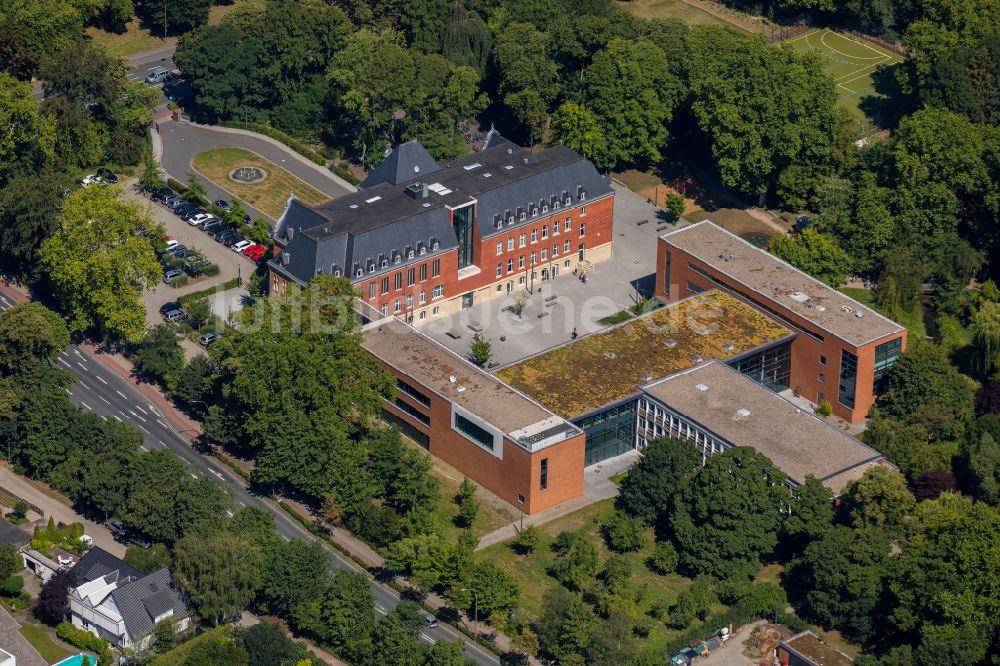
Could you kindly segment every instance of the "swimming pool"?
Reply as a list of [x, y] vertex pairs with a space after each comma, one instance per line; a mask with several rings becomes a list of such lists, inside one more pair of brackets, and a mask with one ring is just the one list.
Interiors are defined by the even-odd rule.
[[96, 662], [94, 657], [80, 652], [79, 654], [73, 655], [51, 666], [94, 666]]

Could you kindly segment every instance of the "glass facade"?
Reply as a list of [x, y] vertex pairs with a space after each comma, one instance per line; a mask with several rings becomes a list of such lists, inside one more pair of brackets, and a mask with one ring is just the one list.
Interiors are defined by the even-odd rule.
[[588, 466], [612, 457], [620, 455], [633, 448], [635, 435], [635, 418], [636, 400], [631, 400], [625, 403], [607, 409], [573, 422], [585, 432], [586, 442], [585, 465]]
[[455, 429], [484, 448], [490, 451], [494, 451], [494, 439], [493, 434], [478, 425], [460, 414], [454, 414]]
[[458, 268], [462, 269], [472, 264], [473, 258], [473, 238], [474, 206], [470, 205], [453, 211], [453, 225], [458, 243]]
[[726, 363], [728, 365], [758, 383], [773, 391], [779, 392], [789, 387], [791, 347], [791, 340], [762, 350], [747, 356]]
[[902, 338], [898, 338], [879, 345], [875, 348], [873, 386], [876, 393], [882, 389], [882, 381], [888, 370], [898, 359], [901, 353]]
[[857, 367], [857, 358], [854, 354], [842, 349], [838, 400], [840, 404], [852, 409], [855, 405]]

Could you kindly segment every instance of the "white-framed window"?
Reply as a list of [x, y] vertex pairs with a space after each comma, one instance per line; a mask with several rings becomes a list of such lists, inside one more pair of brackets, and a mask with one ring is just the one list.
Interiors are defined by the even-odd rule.
[[567, 254], [571, 252], [571, 242], [568, 240], [564, 242], [564, 246], [563, 251], [566, 255]]
[[374, 281], [369, 284], [369, 299], [374, 299], [377, 295], [377, 285]]
[[426, 317], [426, 311], [421, 311], [418, 316], [418, 317], [420, 320], [424, 320]]
[[547, 239], [548, 237], [548, 225], [543, 225], [541, 229], [541, 238], [543, 239]]
[[585, 224], [581, 223], [579, 226], [579, 236], [584, 238], [585, 234]]
[[388, 308], [388, 304], [384, 304], [380, 307], [380, 311], [383, 316], [387, 315]]
[[498, 278], [502, 276], [502, 265], [503, 264], [499, 263], [496, 266], [496, 277]]
[[559, 256], [559, 244], [557, 243], [552, 246], [552, 256], [555, 257]]
[[513, 259], [508, 259], [506, 269], [507, 273], [509, 273], [513, 271]]
[[579, 214], [581, 217], [586, 216], [586, 208], [583, 206], [581, 206], [579, 210], [580, 211]]
[[419, 304], [423, 305], [426, 301], [426, 291], [422, 289], [419, 293]]
[[432, 294], [432, 298], [438, 298], [443, 296], [443, 285], [437, 285], [433, 287]]
[[561, 224], [557, 221], [552, 224], [552, 235], [557, 237], [560, 233]]
[[497, 293], [501, 293], [503, 288], [503, 285], [499, 283], [496, 286], [496, 291]]
[[521, 233], [519, 237], [519, 247], [523, 247], [522, 248], [526, 246], [526, 235], [525, 233]]
[[537, 229], [532, 229], [531, 232], [531, 243], [536, 243], [538, 239], [538, 233]]
[[572, 230], [572, 218], [568, 217], [566, 217], [564, 223], [564, 229], [567, 233], [568, 232]]
[[406, 298], [406, 307], [408, 311], [412, 309], [413, 307], [413, 295], [407, 295]]
[[534, 250], [530, 254], [530, 262], [533, 267], [536, 263], [536, 260], [537, 254]]
[[496, 253], [499, 257], [503, 252], [503, 243], [498, 241], [496, 247]]
[[399, 313], [401, 308], [401, 304], [400, 299], [396, 298], [393, 303], [393, 309], [394, 313]]
[[521, 285], [525, 284], [525, 277], [524, 275], [520, 275], [518, 279], [518, 284]]
[[548, 253], [548, 249], [546, 248], [542, 248], [540, 252], [540, 258], [542, 262], [546, 261], [547, 259]]
[[515, 246], [515, 241], [513, 237], [511, 237], [507, 239], [507, 250], [509, 251], [513, 251]]
[[432, 309], [432, 315], [436, 315], [439, 314], [440, 310], [441, 309], [437, 306], [434, 306]]
[[525, 257], [526, 256], [522, 255], [519, 257], [518, 264], [518, 268], [522, 270], [525, 266]]

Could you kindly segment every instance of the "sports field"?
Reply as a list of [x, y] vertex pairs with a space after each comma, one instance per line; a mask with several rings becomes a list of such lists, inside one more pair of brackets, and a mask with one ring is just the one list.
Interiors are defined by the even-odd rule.
[[864, 42], [828, 29], [814, 29], [786, 41], [799, 52], [815, 51], [821, 54], [828, 64], [826, 69], [833, 77], [837, 87], [839, 103], [856, 117], [859, 123], [859, 136], [877, 128], [871, 126], [875, 120], [866, 116], [859, 106], [863, 98], [876, 95], [872, 76], [880, 67], [893, 65], [903, 61], [904, 57], [868, 42]]

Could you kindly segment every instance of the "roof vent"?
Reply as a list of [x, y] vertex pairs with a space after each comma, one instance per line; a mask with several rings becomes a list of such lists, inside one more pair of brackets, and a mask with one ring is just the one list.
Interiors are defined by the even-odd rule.
[[351, 209], [357, 209], [358, 207], [358, 205], [356, 204], [350, 204], [349, 207]]
[[467, 171], [471, 171], [482, 166], [481, 163], [477, 162], [472, 164], [466, 165], [462, 168]]
[[508, 147], [506, 150], [506, 154], [511, 155], [512, 155], [513, 151], [512, 148]]
[[723, 344], [723, 349], [727, 351], [731, 351], [733, 350], [735, 346], [733, 342], [731, 341], [725, 341]]
[[460, 385], [456, 387], [456, 391], [459, 393], [463, 393], [466, 389], [464, 386]]
[[377, 195], [378, 196], [375, 196], [365, 200], [365, 203], [370, 204], [371, 204], [380, 200], [381, 200], [381, 197]]
[[526, 157], [522, 159], [522, 164], [526, 166], [528, 165], [529, 161], [527, 157]]
[[669, 338], [664, 341], [664, 343], [668, 348], [672, 348], [676, 346], [677, 345], [677, 341], [673, 338]]
[[483, 174], [483, 178], [490, 178], [492, 174], [489, 172], [484, 172]]
[[642, 375], [642, 379], [645, 383], [646, 382], [652, 381], [653, 377], [652, 374], [651, 374], [647, 372]]
[[736, 413], [739, 417], [743, 417], [744, 418], [749, 417], [751, 413], [749, 409], [743, 408], [739, 408]]
[[827, 308], [823, 305], [816, 304], [815, 309], [820, 312], [825, 312]]
[[694, 354], [693, 356], [692, 354], [692, 359], [695, 363], [699, 363], [703, 361], [703, 358], [701, 354]]
[[613, 359], [617, 358], [617, 356], [616, 352], [612, 351], [606, 351], [605, 353], [604, 351], [604, 356], [609, 359]]
[[841, 308], [844, 313], [848, 314], [852, 314], [853, 310], [850, 306], [845, 305]]
[[419, 173], [420, 169], [419, 165], [414, 165], [413, 169], [414, 173]]
[[864, 314], [863, 311], [860, 310], [860, 309], [855, 312], [855, 317], [860, 318], [862, 318]]
[[805, 303], [810, 300], [808, 295], [800, 291], [795, 291], [790, 294], [790, 298], [795, 301], [799, 303]]
[[709, 326], [702, 326], [695, 330], [700, 335], [707, 335], [714, 331], [713, 327]]
[[695, 387], [697, 390], [702, 391], [706, 391], [708, 390], [708, 386], [706, 384], [702, 383], [698, 383]]
[[506, 170], [512, 170], [513, 168], [513, 166], [511, 165], [505, 165], [504, 168]]
[[457, 379], [455, 375], [450, 375], [449, 377], [449, 381], [450, 383], [454, 383], [458, 380]]

